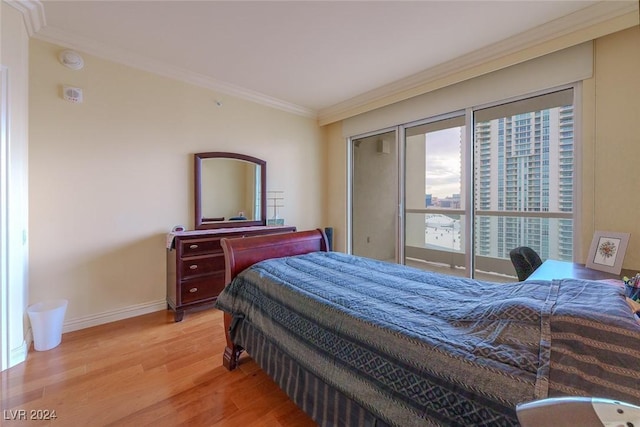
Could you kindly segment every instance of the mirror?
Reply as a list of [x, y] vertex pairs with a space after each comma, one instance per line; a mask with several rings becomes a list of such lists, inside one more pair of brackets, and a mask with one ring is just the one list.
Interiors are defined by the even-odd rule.
[[210, 152], [206, 153], [195, 153], [194, 158], [195, 224], [196, 229], [222, 228], [266, 225], [266, 161], [242, 154], [222, 152]]

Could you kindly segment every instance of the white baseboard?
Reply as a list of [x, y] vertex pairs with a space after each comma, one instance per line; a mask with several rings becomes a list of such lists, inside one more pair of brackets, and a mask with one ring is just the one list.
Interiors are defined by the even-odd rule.
[[[157, 301], [134, 305], [119, 309], [101, 313], [94, 315], [77, 318], [66, 321], [63, 325], [63, 333], [70, 332], [124, 319], [167, 309], [167, 304], [165, 299]], [[33, 341], [33, 335], [30, 325], [26, 332], [24, 342], [18, 347], [10, 350], [8, 367], [14, 366], [25, 361], [27, 357], [28, 351]]]
[[167, 309], [167, 305], [166, 300], [163, 300], [134, 305], [119, 309], [88, 316], [68, 320], [64, 322], [63, 329], [63, 333], [70, 332], [129, 318]]
[[7, 367], [8, 368], [12, 367], [16, 365], [25, 361], [27, 357], [28, 349], [31, 342], [30, 333], [29, 329], [29, 335], [28, 339], [23, 342], [19, 347], [11, 349], [9, 356], [9, 363]]

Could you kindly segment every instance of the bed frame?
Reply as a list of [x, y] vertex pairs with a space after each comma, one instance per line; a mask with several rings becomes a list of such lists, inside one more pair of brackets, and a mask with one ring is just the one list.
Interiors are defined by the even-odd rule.
[[[540, 338], [541, 346], [529, 346], [524, 354], [527, 364], [509, 363], [512, 369], [503, 369], [499, 366], [520, 355], [515, 351], [491, 360], [490, 365], [482, 366], [454, 353], [449, 357], [440, 346], [428, 347], [431, 341], [415, 339], [411, 350], [417, 370], [408, 369], [410, 360], [390, 354], [382, 354], [380, 363], [366, 363], [377, 357], [365, 348], [378, 346], [370, 338], [379, 331], [383, 340], [395, 334], [394, 349], [408, 342], [400, 330], [364, 330], [353, 336], [353, 360], [342, 359], [331, 353], [337, 348], [348, 350], [341, 339], [345, 330], [357, 331], [362, 320], [356, 316], [354, 323], [345, 311], [338, 320], [343, 330], [318, 329], [298, 329], [289, 336], [290, 326], [310, 325], [319, 306], [287, 287], [274, 289], [279, 280], [256, 276], [247, 278], [247, 294], [234, 286], [230, 295], [224, 294], [219, 302], [223, 308], [226, 344], [222, 364], [229, 370], [236, 369], [245, 345], [256, 362], [301, 409], [320, 425], [374, 425], [382, 427], [401, 424], [398, 420], [410, 421], [402, 425], [444, 424], [444, 420], [467, 425], [517, 425], [515, 404], [534, 398], [565, 396], [568, 390], [582, 396], [604, 393], [608, 398], [637, 403], [639, 372], [637, 368], [640, 341], [628, 338], [637, 335], [639, 325], [631, 318], [618, 290], [604, 284], [563, 282], [535, 283], [525, 286], [513, 284], [514, 302], [506, 298], [505, 311], [498, 319], [515, 320], [517, 332], [507, 332], [519, 344], [518, 334], [527, 329]], [[328, 240], [322, 229], [233, 239], [220, 239], [225, 256], [225, 283], [229, 284], [244, 270], [260, 261], [329, 250]], [[283, 281], [301, 280], [305, 290], [322, 280], [295, 264], [303, 264], [316, 274], [322, 265], [343, 269], [327, 262], [344, 256], [319, 253], [300, 263], [274, 262], [273, 277], [287, 277]], [[595, 339], [607, 346], [606, 351], [580, 352], [581, 344]], [[327, 292], [340, 298], [338, 288], [349, 276], [326, 282]], [[435, 277], [435, 285], [454, 290], [458, 279]], [[295, 357], [312, 355], [317, 344], [319, 353], [335, 357], [317, 358], [321, 363]], [[402, 285], [406, 271], [389, 270], [389, 274], [398, 273], [398, 278], [390, 289]], [[592, 306], [603, 299], [611, 306], [593, 314]], [[470, 317], [460, 318], [463, 322], [484, 315], [464, 306]], [[294, 311], [285, 297], [296, 299], [303, 311]], [[226, 312], [235, 310], [254, 317], [242, 321], [239, 313], [234, 317]], [[551, 348], [552, 334], [558, 348], [567, 348], [568, 356]], [[535, 305], [521, 304], [533, 292]], [[314, 339], [305, 341], [297, 334], [302, 330]], [[574, 303], [578, 291], [587, 303]], [[404, 383], [425, 385], [416, 388], [404, 387]], [[552, 311], [548, 301], [561, 303]], [[254, 307], [253, 297], [265, 307]], [[572, 344], [582, 358], [573, 356]], [[542, 352], [536, 361], [527, 357]], [[388, 300], [388, 289], [379, 284]], [[471, 375], [472, 383], [467, 384], [466, 373]], [[421, 307], [421, 313], [428, 313], [429, 307]], [[566, 286], [567, 294], [561, 294], [561, 286]], [[329, 342], [332, 346], [321, 346], [320, 342]], [[325, 370], [315, 369], [320, 365], [329, 367]], [[597, 365], [584, 358], [599, 360]], [[362, 267], [376, 268], [364, 262]], [[283, 334], [276, 339], [270, 333]], [[233, 342], [232, 334], [242, 346]], [[502, 293], [498, 288], [491, 295]], [[412, 399], [418, 392], [420, 399]]]
[[[316, 230], [276, 234], [242, 238], [222, 238], [221, 243], [225, 258], [225, 283], [229, 284], [238, 274], [250, 266], [262, 260], [303, 254], [320, 251], [329, 251], [329, 245], [327, 237], [321, 229]], [[232, 321], [232, 316], [224, 312], [224, 322], [226, 345], [223, 357], [223, 366], [232, 371], [237, 367], [240, 355], [244, 349], [232, 342], [229, 333]]]

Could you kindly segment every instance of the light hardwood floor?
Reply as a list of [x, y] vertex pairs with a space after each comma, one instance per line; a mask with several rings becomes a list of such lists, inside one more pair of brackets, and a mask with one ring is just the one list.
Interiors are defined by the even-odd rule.
[[[31, 349], [26, 362], [1, 372], [1, 410], [0, 425], [5, 426], [157, 426], [314, 426], [313, 421], [292, 403], [271, 379], [246, 355], [241, 359], [240, 367], [231, 373], [221, 366], [224, 341], [221, 311], [210, 309], [197, 312], [188, 312], [182, 322], [174, 323], [172, 313], [163, 311], [65, 334], [60, 345], [48, 351], [38, 352]], [[55, 410], [56, 419], [50, 421], [30, 420], [32, 415], [38, 416]]]

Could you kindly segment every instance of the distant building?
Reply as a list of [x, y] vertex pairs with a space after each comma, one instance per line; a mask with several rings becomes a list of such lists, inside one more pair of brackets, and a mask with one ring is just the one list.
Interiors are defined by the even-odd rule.
[[448, 209], [461, 209], [461, 199], [460, 194], [455, 194], [444, 198], [436, 198], [434, 202], [433, 201], [433, 206]]
[[[476, 253], [481, 256], [508, 258], [510, 249], [523, 245], [530, 246], [538, 252], [543, 259], [549, 258], [573, 260], [573, 219], [509, 216], [508, 212], [573, 212], [573, 178], [574, 168], [573, 107], [569, 106], [516, 115], [476, 124], [475, 136], [476, 176], [475, 190], [477, 215], [476, 220]], [[481, 211], [506, 211], [504, 216], [482, 216]]]

